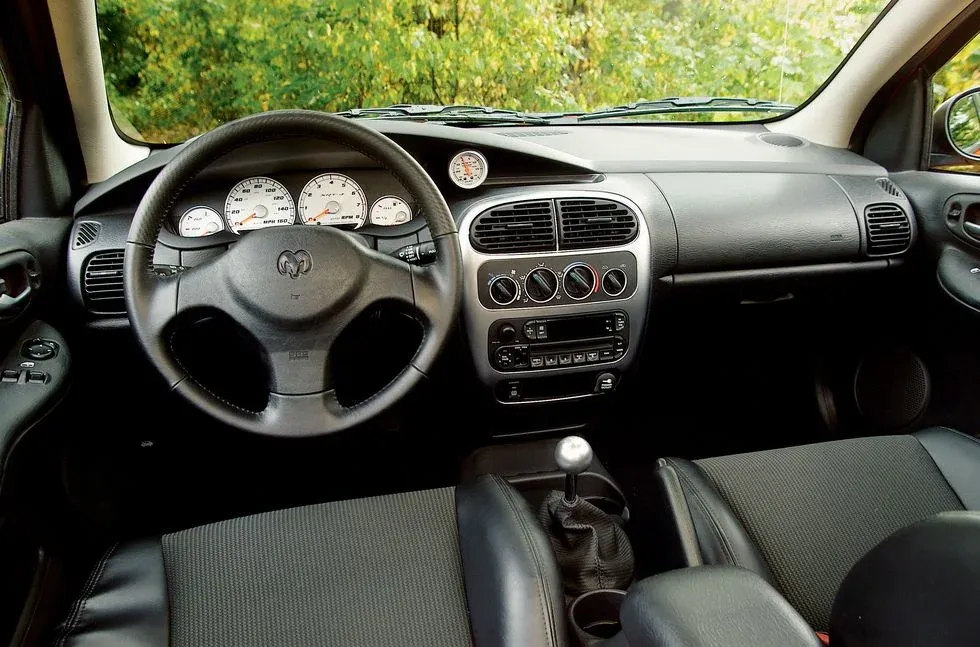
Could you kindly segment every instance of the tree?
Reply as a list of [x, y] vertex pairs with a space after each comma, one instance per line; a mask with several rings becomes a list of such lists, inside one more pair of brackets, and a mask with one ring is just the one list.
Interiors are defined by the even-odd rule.
[[884, 4], [884, 0], [759, 0], [734, 4], [727, 0], [284, 0], [99, 0], [98, 15], [109, 98], [118, 120], [151, 141], [178, 141], [240, 116], [274, 108], [304, 108], [328, 111], [396, 103], [480, 104], [543, 112], [585, 110], [638, 100], [680, 95], [746, 96], [800, 103], [826, 79]]

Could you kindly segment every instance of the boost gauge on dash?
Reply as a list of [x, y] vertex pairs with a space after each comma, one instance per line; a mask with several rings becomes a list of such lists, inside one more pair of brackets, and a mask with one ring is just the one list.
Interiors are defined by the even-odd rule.
[[449, 166], [449, 174], [452, 181], [458, 186], [464, 189], [474, 189], [480, 186], [486, 179], [488, 175], [488, 162], [482, 154], [476, 151], [469, 150], [457, 153], [452, 159]]

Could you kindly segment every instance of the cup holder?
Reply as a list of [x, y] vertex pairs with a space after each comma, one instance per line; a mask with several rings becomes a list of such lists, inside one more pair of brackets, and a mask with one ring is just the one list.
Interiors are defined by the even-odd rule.
[[571, 604], [568, 611], [570, 623], [581, 647], [591, 645], [601, 640], [610, 638], [618, 634], [621, 628], [619, 617], [621, 604], [626, 595], [626, 591], [611, 589], [602, 589], [585, 593], [574, 600]]

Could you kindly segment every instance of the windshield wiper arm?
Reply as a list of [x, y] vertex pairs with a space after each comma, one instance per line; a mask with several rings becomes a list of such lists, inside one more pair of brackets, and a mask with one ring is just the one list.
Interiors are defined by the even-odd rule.
[[528, 113], [507, 109], [473, 105], [449, 105], [398, 104], [385, 107], [355, 108], [335, 113], [340, 116], [355, 118], [369, 118], [403, 120], [434, 121], [458, 124], [468, 124], [475, 125], [505, 123], [536, 124], [547, 124], [550, 120], [547, 116]]
[[577, 115], [577, 120], [584, 121], [627, 116], [686, 113], [731, 112], [787, 113], [795, 109], [795, 105], [760, 99], [724, 97], [670, 97], [652, 101], [641, 101], [612, 107]]

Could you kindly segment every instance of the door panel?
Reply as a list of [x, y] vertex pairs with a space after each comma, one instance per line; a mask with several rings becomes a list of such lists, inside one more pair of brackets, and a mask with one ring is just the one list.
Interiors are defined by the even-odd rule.
[[923, 171], [911, 171], [891, 175], [893, 179], [905, 191], [914, 207], [928, 252], [935, 263], [937, 282], [947, 296], [957, 304], [973, 312], [980, 313], [980, 176]]

